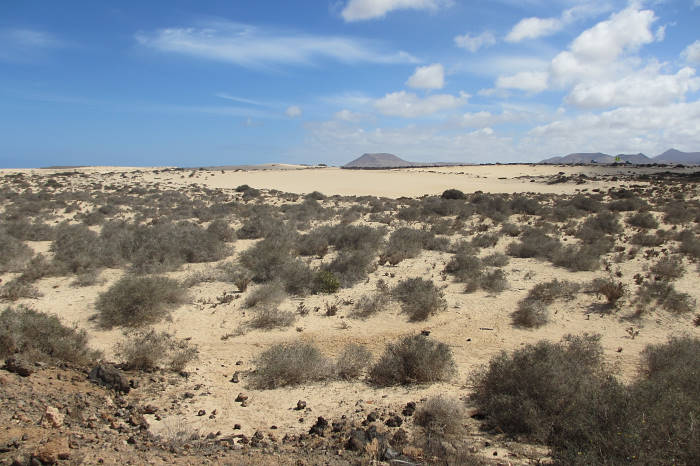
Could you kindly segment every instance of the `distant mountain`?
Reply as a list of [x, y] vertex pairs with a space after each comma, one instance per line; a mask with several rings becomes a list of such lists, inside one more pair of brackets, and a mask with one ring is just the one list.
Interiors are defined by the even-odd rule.
[[603, 153], [574, 153], [564, 156], [552, 157], [541, 161], [542, 164], [591, 164], [589, 163], [607, 164], [614, 163], [614, 157]]
[[406, 161], [400, 158], [395, 155], [387, 153], [366, 153], [343, 166], [343, 168], [394, 168], [415, 166], [424, 164]]
[[640, 165], [656, 163], [650, 158], [641, 152], [637, 154], [619, 154], [613, 158], [613, 162], [629, 163], [634, 164]]
[[693, 165], [700, 165], [700, 152], [682, 152], [675, 149], [670, 149], [665, 152], [655, 157], [651, 158], [642, 153], [634, 154], [620, 154], [613, 156], [602, 153], [575, 153], [562, 156], [552, 157], [541, 161], [542, 164], [602, 164], [623, 163], [637, 164], [638, 165], [660, 163], [675, 163]]
[[685, 152], [679, 151], [675, 149], [670, 149], [665, 152], [653, 158], [653, 162], [658, 163], [676, 163], [696, 165], [700, 164], [700, 152]]

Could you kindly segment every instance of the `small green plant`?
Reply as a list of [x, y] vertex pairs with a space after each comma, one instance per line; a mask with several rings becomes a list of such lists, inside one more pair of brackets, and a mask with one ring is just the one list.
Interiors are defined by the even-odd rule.
[[316, 273], [314, 278], [314, 282], [313, 287], [316, 292], [328, 294], [332, 294], [336, 292], [340, 287], [340, 282], [336, 276], [330, 271], [326, 270], [321, 270]]

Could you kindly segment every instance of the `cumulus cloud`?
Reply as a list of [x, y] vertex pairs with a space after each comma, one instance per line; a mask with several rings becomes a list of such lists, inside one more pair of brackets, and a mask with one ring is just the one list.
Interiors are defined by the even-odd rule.
[[410, 77], [406, 83], [409, 87], [423, 89], [441, 89], [444, 85], [444, 69], [442, 65], [438, 63], [416, 68], [414, 74]]
[[301, 116], [302, 112], [302, 110], [297, 106], [290, 106], [286, 109], [285, 113], [288, 117], [293, 118], [295, 118]]
[[407, 9], [422, 10], [435, 10], [452, 4], [452, 0], [349, 0], [341, 13], [342, 17], [348, 22], [373, 19], [378, 18], [383, 18], [388, 13], [395, 10]]
[[513, 89], [536, 93], [544, 91], [548, 86], [548, 72], [530, 71], [523, 71], [512, 75], [499, 77], [496, 82], [496, 87], [500, 89]]
[[620, 106], [659, 106], [682, 100], [686, 93], [700, 89], [700, 78], [695, 77], [695, 69], [688, 67], [683, 68], [675, 74], [660, 74], [658, 64], [636, 73], [630, 74], [618, 80], [609, 81], [580, 83], [575, 86], [567, 97], [567, 103], [586, 108], [600, 108]]
[[586, 77], [595, 77], [607, 75], [614, 71], [611, 67], [624, 53], [636, 50], [643, 45], [651, 43], [655, 40], [655, 36], [651, 29], [652, 24], [658, 19], [652, 10], [640, 10], [633, 6], [612, 15], [608, 20], [602, 21], [579, 35], [573, 42], [567, 51], [563, 51], [553, 59], [550, 68], [553, 82], [562, 85], [576, 81]]
[[517, 23], [505, 37], [506, 42], [519, 42], [528, 39], [533, 39], [548, 36], [560, 31], [566, 26], [576, 21], [594, 16], [609, 10], [610, 8], [608, 2], [602, 1], [587, 1], [566, 10], [558, 17], [542, 18], [534, 17], [524, 18]]
[[478, 35], [473, 36], [468, 33], [454, 37], [454, 41], [457, 46], [468, 50], [473, 53], [484, 47], [489, 47], [497, 43], [495, 36], [490, 32], [486, 31]]
[[575, 151], [602, 151], [610, 153], [619, 153], [643, 151], [648, 155], [655, 155], [669, 148], [678, 146], [681, 140], [688, 151], [700, 146], [700, 101], [687, 103], [683, 102], [659, 107], [622, 107], [599, 113], [585, 113], [572, 118], [559, 119], [532, 129], [521, 143], [522, 148], [540, 154], [559, 154]]
[[[696, 40], [696, 41], [686, 47], [683, 51], [681, 55], [688, 63], [700, 65], [700, 40]], [[700, 0], [696, 1], [700, 2]]]
[[213, 22], [204, 27], [172, 28], [159, 29], [155, 31], [138, 33], [134, 37], [140, 45], [162, 52], [173, 53], [197, 58], [231, 63], [247, 67], [264, 67], [277, 64], [311, 64], [320, 59], [329, 59], [346, 63], [355, 63], [362, 62], [388, 64], [399, 63], [417, 63], [418, 59], [405, 52], [385, 52], [373, 42], [337, 36], [323, 36], [283, 32], [231, 22]]
[[389, 116], [396, 116], [406, 118], [411, 118], [431, 115], [441, 111], [457, 108], [466, 104], [469, 98], [468, 94], [462, 93], [458, 96], [454, 96], [449, 94], [438, 94], [432, 95], [422, 98], [413, 93], [408, 93], [404, 91], [387, 94], [374, 102], [374, 107], [382, 114]]
[[519, 42], [526, 39], [532, 39], [549, 35], [560, 30], [564, 27], [564, 23], [559, 18], [545, 18], [545, 19], [534, 17], [523, 19], [516, 24], [506, 36], [505, 40], [509, 42]]

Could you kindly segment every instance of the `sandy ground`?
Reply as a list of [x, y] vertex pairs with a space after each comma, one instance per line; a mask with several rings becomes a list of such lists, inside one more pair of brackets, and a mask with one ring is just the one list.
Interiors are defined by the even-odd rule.
[[[379, 266], [367, 282], [341, 291], [336, 295], [288, 299], [281, 307], [293, 311], [302, 300], [310, 310], [318, 306], [321, 310], [299, 318], [290, 329], [252, 332], [224, 339], [247, 318], [241, 303], [254, 287], [231, 303], [214, 307], [206, 303], [235, 288], [225, 283], [203, 283], [190, 289], [189, 302], [174, 311], [171, 320], [155, 326], [180, 338], [190, 338], [200, 349], [200, 360], [189, 368], [192, 374], [187, 381], [158, 393], [143, 393], [143, 404], [151, 402], [165, 406], [161, 422], [148, 415], [153, 432], [164, 432], [183, 422], [202, 432], [232, 433], [234, 424], [240, 424], [245, 435], [274, 426], [281, 437], [285, 432], [305, 433], [320, 415], [333, 420], [345, 415], [362, 419], [374, 408], [384, 408], [398, 413], [408, 401], [419, 401], [437, 393], [460, 397], [468, 396], [470, 375], [493, 356], [542, 339], [557, 341], [565, 334], [601, 333], [607, 361], [618, 369], [623, 380], [631, 380], [637, 373], [640, 352], [647, 344], [665, 342], [669, 336], [689, 333], [700, 337], [700, 330], [692, 325], [692, 315], [676, 316], [659, 310], [633, 322], [627, 318], [634, 311], [627, 301], [614, 314], [600, 312], [602, 299], [582, 292], [575, 301], [553, 304], [551, 322], [538, 330], [525, 330], [512, 327], [509, 315], [534, 284], [562, 277], [582, 284], [603, 275], [603, 271], [573, 273], [535, 259], [514, 259], [504, 268], [511, 288], [495, 296], [482, 291], [465, 295], [462, 284], [442, 280], [440, 273], [451, 254], [425, 251], [419, 257], [401, 262], [398, 266]], [[424, 168], [382, 171], [342, 170], [338, 168], [276, 167], [254, 170], [165, 171], [137, 168], [92, 167], [76, 169], [90, 176], [73, 181], [75, 190], [95, 180], [112, 181], [127, 177], [127, 182], [136, 186], [159, 182], [161, 189], [178, 189], [193, 183], [213, 188], [231, 189], [241, 185], [299, 193], [319, 191], [329, 195], [419, 196], [439, 193], [450, 187], [469, 192], [530, 192], [564, 194], [628, 184], [611, 178], [630, 172], [630, 168], [503, 165], [495, 166]], [[365, 343], [377, 359], [387, 342], [428, 329], [434, 338], [448, 343], [454, 352], [458, 373], [451, 382], [431, 385], [377, 389], [361, 381], [320, 383], [272, 390], [247, 389], [245, 375], [238, 384], [230, 382], [233, 372], [254, 370], [253, 359], [271, 344], [301, 339], [314, 342], [329, 356], [336, 355], [347, 342]], [[449, 310], [420, 323], [409, 323], [397, 306], [364, 321], [346, 317], [352, 305], [340, 305], [340, 312], [334, 317], [323, 316], [324, 304], [338, 300], [352, 302], [373, 289], [380, 278], [392, 285], [407, 277], [428, 277], [444, 288]], [[124, 273], [119, 270], [103, 270], [99, 284], [80, 288], [68, 286], [74, 277], [51, 277], [36, 283], [44, 297], [19, 301], [89, 331], [91, 345], [113, 358], [113, 345], [123, 337], [119, 330], [103, 331], [91, 321], [97, 296]], [[686, 261], [687, 274], [676, 283], [676, 288], [700, 300], [697, 268]], [[634, 260], [612, 265], [628, 282], [649, 264], [640, 254]], [[546, 184], [547, 179], [562, 172], [567, 176], [583, 174], [596, 179], [582, 184], [572, 183]], [[191, 264], [169, 275], [181, 278], [195, 271], [211, 269], [212, 264]], [[247, 408], [233, 401], [240, 391], [250, 396]], [[38, 253], [48, 251], [49, 242], [29, 242]], [[181, 400], [184, 391], [193, 391], [196, 395], [179, 406], [171, 401]], [[485, 252], [502, 251], [511, 240], [503, 236], [496, 247]], [[293, 409], [298, 400], [305, 400], [310, 410], [301, 412]], [[196, 415], [202, 408], [208, 413], [217, 410], [215, 419]], [[23, 170], [43, 175], [67, 170]], [[637, 172], [658, 172], [666, 169], [636, 168]], [[627, 331], [631, 326], [640, 331], [635, 339]], [[236, 242], [237, 254], [246, 242]], [[483, 434], [473, 430], [469, 435], [478, 438]], [[0, 174], [18, 172], [3, 169]]]

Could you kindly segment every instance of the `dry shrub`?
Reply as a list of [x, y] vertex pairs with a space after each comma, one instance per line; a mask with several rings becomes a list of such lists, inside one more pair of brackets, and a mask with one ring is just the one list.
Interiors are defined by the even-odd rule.
[[394, 298], [401, 303], [401, 307], [403, 312], [409, 315], [409, 320], [414, 321], [421, 321], [425, 320], [432, 315], [445, 310], [447, 306], [443, 292], [437, 288], [431, 280], [426, 280], [422, 278], [412, 278], [400, 281], [392, 291]]
[[390, 302], [390, 293], [387, 285], [383, 280], [379, 280], [377, 284], [376, 291], [370, 294], [362, 296], [359, 300], [356, 301], [352, 310], [349, 315], [352, 318], [365, 319], [384, 310]]
[[548, 306], [544, 303], [540, 301], [525, 299], [518, 304], [518, 308], [511, 314], [513, 325], [526, 328], [538, 328], [549, 322], [549, 313]]
[[433, 340], [423, 335], [405, 336], [397, 342], [388, 344], [383, 354], [377, 363], [370, 369], [369, 380], [377, 386], [384, 386], [401, 385], [417, 383], [428, 383], [447, 380], [455, 373], [455, 365], [451, 350], [448, 345]]
[[125, 368], [132, 370], [149, 371], [164, 368], [177, 372], [182, 371], [189, 362], [197, 359], [198, 352], [196, 347], [191, 346], [187, 340], [176, 338], [166, 332], [158, 332], [152, 329], [147, 331], [143, 330], [126, 334], [123, 340], [115, 346], [115, 354], [124, 361]]
[[33, 254], [32, 249], [27, 246], [24, 242], [19, 240], [14, 237], [7, 234], [4, 230], [0, 229], [0, 273], [10, 271], [18, 271], [24, 264], [30, 260]]
[[296, 321], [296, 316], [293, 312], [281, 310], [275, 306], [267, 305], [253, 311], [253, 316], [247, 324], [248, 328], [268, 330], [276, 328], [285, 328], [290, 326]]
[[497, 269], [493, 271], [485, 274], [484, 274], [481, 280], [481, 287], [486, 291], [492, 293], [499, 293], [507, 289], [509, 285], [505, 274], [502, 269]]
[[464, 403], [456, 399], [440, 395], [428, 398], [417, 410], [414, 416], [414, 423], [424, 429], [426, 435], [443, 437], [459, 434], [463, 429]]
[[16, 301], [22, 298], [29, 298], [34, 299], [38, 298], [42, 295], [37, 288], [20, 278], [15, 278], [0, 286], [0, 300]]
[[626, 290], [624, 284], [620, 281], [615, 280], [611, 278], [600, 278], [600, 277], [593, 280], [590, 286], [592, 292], [605, 297], [608, 305], [612, 307], [616, 306], [619, 300], [626, 294]]
[[103, 327], [110, 328], [117, 326], [134, 327], [156, 323], [170, 314], [171, 310], [184, 302], [185, 292], [177, 281], [161, 276], [143, 276], [125, 275], [107, 290], [99, 295], [95, 305], [100, 323]]
[[285, 300], [287, 296], [282, 283], [277, 281], [261, 285], [252, 291], [246, 298], [244, 302], [244, 307], [250, 308], [259, 305], [276, 305]]
[[0, 359], [5, 358], [14, 353], [18, 353], [31, 360], [49, 362], [54, 361], [67, 362], [79, 364], [90, 364], [100, 357], [100, 353], [89, 348], [87, 333], [74, 327], [64, 326], [56, 316], [46, 314], [21, 306], [16, 308], [6, 308], [0, 315]]
[[649, 212], [639, 212], [634, 214], [627, 218], [626, 223], [631, 226], [639, 228], [647, 229], [651, 229], [658, 228], [658, 222], [653, 215]]
[[251, 386], [260, 389], [269, 389], [324, 380], [329, 378], [332, 374], [332, 363], [320, 353], [317, 347], [310, 343], [297, 341], [292, 343], [278, 344], [272, 346], [260, 354], [255, 361], [256, 369], [251, 378]]
[[555, 279], [551, 281], [537, 284], [531, 289], [526, 297], [518, 303], [518, 308], [510, 315], [514, 326], [528, 328], [535, 328], [543, 326], [548, 322], [549, 316], [548, 306], [558, 299], [573, 300], [580, 287], [578, 284], [564, 280], [560, 281]]
[[650, 268], [650, 270], [657, 280], [668, 282], [681, 278], [686, 271], [681, 258], [675, 255], [673, 256], [667, 256], [660, 259]]
[[503, 267], [509, 264], [510, 259], [507, 255], [500, 253], [493, 253], [486, 256], [481, 259], [482, 264], [486, 266], [497, 267]]
[[372, 359], [372, 354], [365, 346], [358, 344], [347, 344], [336, 360], [335, 370], [338, 377], [345, 380], [351, 380], [359, 377], [370, 364]]

